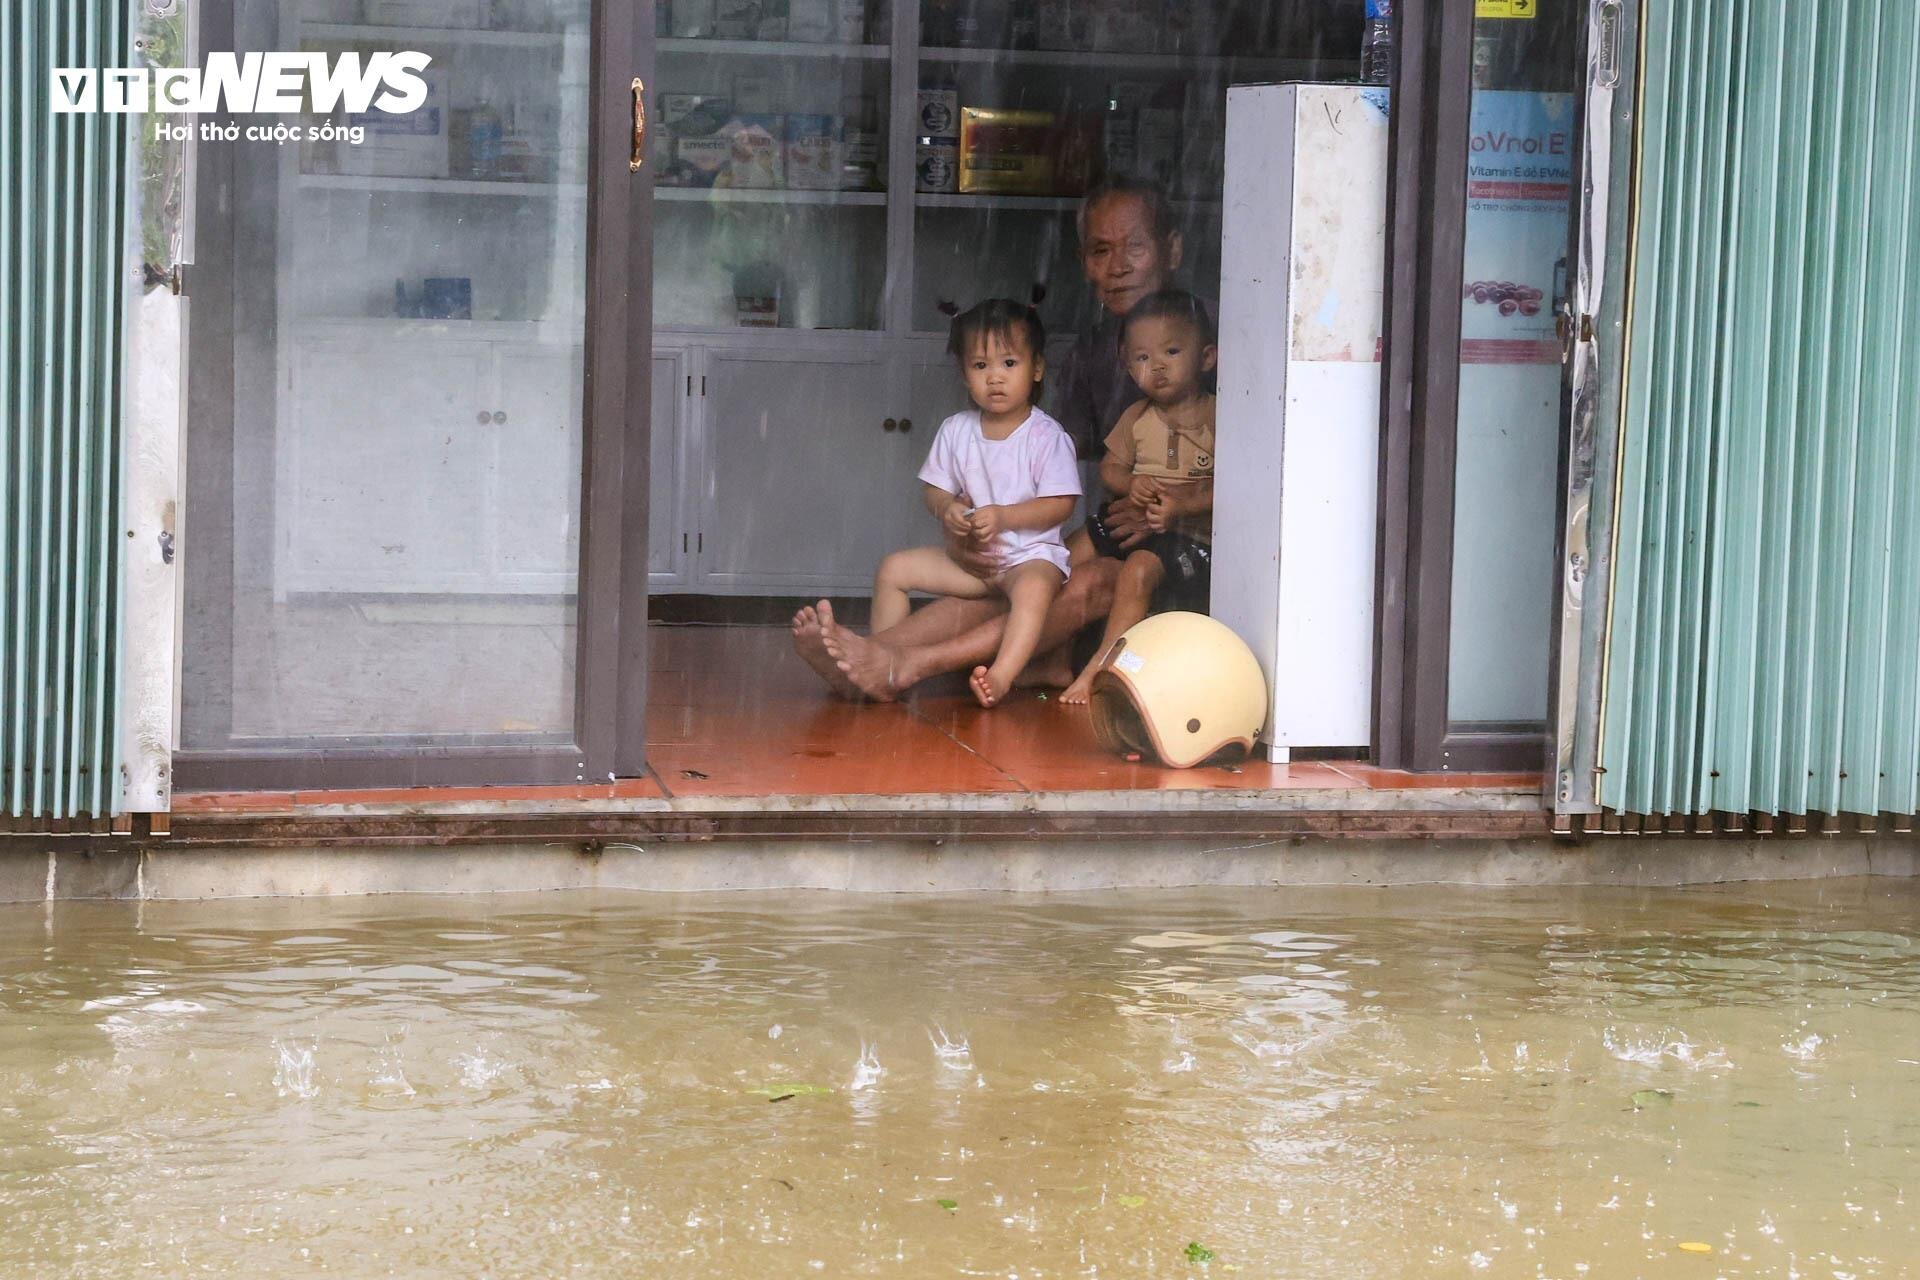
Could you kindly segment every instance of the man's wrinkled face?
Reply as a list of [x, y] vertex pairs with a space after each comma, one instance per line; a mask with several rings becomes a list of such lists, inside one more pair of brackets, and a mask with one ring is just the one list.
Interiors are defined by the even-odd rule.
[[1165, 287], [1181, 256], [1181, 238], [1177, 233], [1162, 241], [1154, 236], [1146, 201], [1133, 194], [1115, 194], [1101, 200], [1087, 210], [1081, 253], [1084, 273], [1108, 312], [1123, 317], [1142, 298]]

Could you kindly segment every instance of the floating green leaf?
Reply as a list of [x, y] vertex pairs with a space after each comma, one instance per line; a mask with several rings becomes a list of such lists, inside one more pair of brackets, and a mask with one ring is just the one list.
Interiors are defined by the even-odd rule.
[[1636, 1110], [1669, 1104], [1674, 1100], [1673, 1091], [1661, 1089], [1640, 1089], [1631, 1094], [1631, 1100]]
[[1185, 1250], [1185, 1256], [1189, 1262], [1203, 1265], [1212, 1262], [1216, 1257], [1215, 1252], [1196, 1241], [1188, 1244]]
[[1115, 1197], [1117, 1202], [1121, 1207], [1131, 1209], [1140, 1207], [1145, 1204], [1145, 1197], [1136, 1195], [1119, 1195]]
[[957, 1210], [957, 1201], [949, 1198], [941, 1198], [934, 1201], [938, 1206], [949, 1212], [953, 1212]]

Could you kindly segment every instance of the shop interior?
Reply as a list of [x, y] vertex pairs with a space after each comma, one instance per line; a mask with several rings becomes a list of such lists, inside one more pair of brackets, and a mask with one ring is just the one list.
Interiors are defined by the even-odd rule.
[[[1076, 219], [1082, 193], [1108, 175], [1145, 179], [1168, 194], [1186, 254], [1174, 282], [1210, 298], [1218, 295], [1226, 92], [1232, 83], [1358, 78], [1363, 6], [1355, 3], [1043, 4], [942, 0], [897, 7], [832, 1], [761, 14], [756, 31], [733, 26], [712, 5], [677, 3], [664, 18], [657, 74], [655, 365], [654, 614], [675, 624], [655, 650], [648, 753], [665, 787], [697, 792], [785, 774], [782, 789], [871, 787], [876, 768], [937, 790], [1106, 789], [1138, 785], [1265, 785], [1286, 770], [1162, 772], [1117, 759], [1095, 747], [1082, 710], [1061, 706], [1057, 690], [1027, 689], [989, 713], [968, 694], [963, 673], [926, 681], [893, 705], [850, 708], [793, 656], [787, 623], [798, 604], [828, 596], [847, 625], [862, 627], [875, 566], [887, 552], [936, 540], [914, 476], [942, 419], [968, 406], [945, 336], [952, 315], [988, 296], [1036, 304], [1049, 334], [1053, 369], [1102, 310], [1082, 271]], [[702, 168], [714, 131], [773, 135], [785, 124], [784, 166]], [[808, 138], [838, 131], [843, 142], [817, 169]], [[820, 9], [851, 48], [816, 45]], [[779, 499], [801, 492], [835, 495], [822, 503]], [[887, 733], [890, 750], [872, 751], [873, 733]]]
[[[649, 576], [654, 629], [648, 759], [670, 791], [860, 789], [867, 770], [912, 768], [911, 790], [1355, 784], [1366, 766], [1348, 761], [1166, 773], [1099, 754], [1077, 718], [1039, 691], [987, 713], [953, 679], [884, 706], [834, 699], [790, 650], [788, 620], [798, 604], [827, 597], [858, 627], [876, 563], [887, 551], [932, 540], [914, 475], [941, 420], [966, 404], [944, 341], [950, 315], [988, 295], [1034, 303], [1058, 357], [1100, 314], [1081, 267], [1075, 218], [1082, 192], [1107, 175], [1154, 181], [1172, 200], [1186, 253], [1176, 281], [1209, 299], [1219, 294], [1226, 91], [1234, 84], [1361, 79], [1365, 0], [1228, 0], [1167, 4], [1128, 0], [657, 0], [656, 71], [649, 92], [654, 245]], [[244, 150], [234, 161], [237, 211], [233, 500], [235, 536], [232, 582], [197, 608], [228, 634], [223, 648], [187, 645], [187, 747], [564, 740], [575, 716], [584, 305], [590, 268], [584, 193], [591, 5], [573, 0], [237, 0], [238, 47], [370, 50], [403, 43], [433, 52], [431, 126], [391, 126], [366, 142]]]

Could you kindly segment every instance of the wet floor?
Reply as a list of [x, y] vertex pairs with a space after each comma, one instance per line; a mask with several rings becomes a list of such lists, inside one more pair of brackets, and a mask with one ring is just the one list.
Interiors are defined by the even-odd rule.
[[1920, 884], [1863, 880], [1677, 891], [1298, 890], [913, 899], [834, 896], [547, 896], [0, 908], [0, 1276], [1221, 1276], [1886, 1277], [1920, 1274]]

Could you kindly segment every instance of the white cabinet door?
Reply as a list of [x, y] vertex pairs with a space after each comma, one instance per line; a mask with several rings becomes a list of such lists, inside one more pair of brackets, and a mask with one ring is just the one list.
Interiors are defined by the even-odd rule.
[[[903, 402], [911, 428], [903, 438], [913, 455], [916, 472], [928, 452], [944, 419], [971, 407], [956, 361], [940, 347], [929, 347], [924, 350], [902, 354], [898, 359]], [[903, 498], [896, 498], [888, 513], [897, 545], [915, 545], [936, 542], [940, 531], [925, 509], [917, 482]]]
[[276, 587], [283, 591], [441, 591], [478, 589], [488, 578], [489, 513], [486, 496], [494, 449], [489, 427], [477, 422], [494, 377], [488, 348], [477, 344], [411, 342], [401, 346], [314, 339], [293, 347], [279, 486], [280, 570]]
[[497, 368], [497, 395], [483, 409], [493, 420], [480, 430], [491, 438], [495, 452], [490, 481], [493, 587], [501, 592], [572, 593], [577, 580], [579, 515], [582, 498], [581, 436], [583, 380], [581, 352], [553, 346], [500, 344], [493, 347]]
[[711, 350], [706, 358], [707, 393], [702, 406], [706, 476], [699, 477], [702, 547], [699, 574], [703, 588], [720, 592], [769, 593], [869, 590], [876, 561], [897, 542], [902, 504], [916, 500], [918, 468], [927, 436], [918, 426], [909, 436], [883, 430], [883, 420], [903, 414], [894, 364], [888, 357], [851, 352], [764, 352]]
[[682, 465], [683, 412], [688, 403], [691, 355], [676, 351], [656, 351], [653, 357], [651, 390], [648, 566], [650, 586], [656, 589], [683, 587], [687, 579], [686, 567], [691, 553], [691, 519], [682, 513], [691, 509], [685, 490], [686, 471]]

